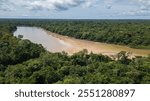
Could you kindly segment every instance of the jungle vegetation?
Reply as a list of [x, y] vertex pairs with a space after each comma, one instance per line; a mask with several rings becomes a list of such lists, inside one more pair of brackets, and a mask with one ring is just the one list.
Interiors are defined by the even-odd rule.
[[90, 21], [71, 21], [69, 20], [65, 21], [59, 20], [55, 21], [51, 20], [8, 20], [4, 20], [0, 20], [0, 84], [23, 84], [21, 83], [29, 84], [111, 84], [109, 83], [118, 84], [150, 84], [150, 56], [144, 57], [137, 57], [129, 60], [127, 53], [122, 51], [118, 55], [117, 60], [114, 60], [107, 56], [92, 53], [88, 54], [86, 50], [76, 53], [70, 56], [65, 52], [59, 53], [52, 53], [45, 50], [41, 45], [32, 43], [28, 40], [23, 40], [19, 38], [14, 37], [12, 33], [16, 30], [16, 26], [34, 26], [41, 27], [60, 34], [65, 35], [72, 36], [78, 38], [111, 43], [128, 45], [133, 46], [137, 48], [149, 48], [150, 44], [150, 21]]
[[[19, 19], [21, 20], [16, 19], [13, 20], [7, 20], [7, 22], [15, 25], [26, 26], [34, 26], [43, 28], [52, 32], [54, 32], [63, 35], [74, 37], [79, 39], [83, 39], [100, 42], [117, 44], [122, 45], [126, 45], [130, 47], [135, 48], [150, 49], [150, 20], [46, 20], [34, 19], [30, 20], [26, 19]], [[3, 22], [6, 22], [4, 19]]]

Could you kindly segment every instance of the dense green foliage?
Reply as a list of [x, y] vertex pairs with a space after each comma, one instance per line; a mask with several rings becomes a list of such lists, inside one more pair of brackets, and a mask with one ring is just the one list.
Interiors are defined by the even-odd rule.
[[[41, 27], [48, 30], [52, 32], [55, 32], [64, 35], [70, 36], [81, 39], [85, 39], [95, 41], [109, 43], [119, 44], [123, 45], [127, 45], [134, 48], [139, 48], [150, 49], [150, 20], [15, 20], [11, 22], [18, 25], [35, 26]], [[10, 23], [11, 21], [11, 20], [9, 21]]]
[[53, 32], [55, 32], [64, 35], [71, 36], [77, 38], [84, 39], [101, 42], [111, 43], [118, 44], [127, 45], [134, 48], [146, 48], [150, 49], [150, 21], [146, 22], [142, 22], [134, 21], [136, 22], [128, 21], [73, 21], [71, 22], [54, 22], [51, 24], [43, 27]]
[[[19, 21], [14, 21], [16, 22], [10, 21], [2, 21], [0, 24], [0, 60], [0, 83], [18, 83], [22, 83], [43, 84], [41, 83], [48, 84], [55, 83], [60, 84], [65, 83], [79, 83], [84, 84], [91, 83], [95, 84], [100, 83], [106, 83], [104, 84], [115, 83], [150, 83], [150, 56], [146, 57], [139, 57], [132, 59], [128, 59], [128, 55], [124, 52], [120, 52], [116, 61], [106, 56], [99, 54], [92, 54], [94, 53], [87, 54], [87, 50], [84, 50], [71, 56], [69, 56], [65, 53], [52, 53], [48, 52], [40, 45], [34, 44], [32, 43], [28, 40], [22, 40], [15, 37], [10, 33], [15, 30], [16, 26], [15, 28], [16, 23], [19, 24]], [[40, 25], [44, 27], [46, 22], [43, 22], [43, 25], [40, 21]], [[27, 25], [29, 25], [29, 23], [27, 20]], [[37, 24], [37, 21], [34, 22]]]

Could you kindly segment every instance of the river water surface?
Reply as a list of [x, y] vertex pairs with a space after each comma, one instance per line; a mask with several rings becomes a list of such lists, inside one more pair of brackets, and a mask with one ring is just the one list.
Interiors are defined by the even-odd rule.
[[68, 53], [68, 54], [72, 54], [80, 51], [87, 48], [88, 52], [99, 53], [106, 55], [114, 55], [120, 52], [120, 51], [124, 51], [132, 53], [133, 56], [145, 56], [149, 54], [150, 54], [150, 50], [138, 49], [128, 48], [130, 47], [125, 46], [110, 44], [89, 41], [77, 39], [65, 36], [59, 35], [58, 34], [47, 31], [41, 28], [33, 27], [17, 27], [17, 29], [14, 33], [14, 36], [18, 37], [18, 35], [23, 35], [23, 39], [27, 39], [33, 42], [34, 43], [42, 44], [48, 51], [53, 52], [60, 52], [64, 51]]
[[66, 43], [61, 40], [50, 35], [46, 33], [47, 32], [43, 30], [43, 29], [35, 27], [17, 27], [17, 29], [14, 33], [14, 36], [18, 37], [18, 35], [23, 35], [23, 39], [27, 39], [34, 43], [43, 44], [41, 45], [49, 51], [54, 52], [62, 52], [64, 50], [68, 49], [69, 45], [69, 44]]

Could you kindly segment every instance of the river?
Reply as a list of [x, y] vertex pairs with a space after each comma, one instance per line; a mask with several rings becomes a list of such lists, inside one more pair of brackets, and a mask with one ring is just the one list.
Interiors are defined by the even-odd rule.
[[34, 43], [42, 44], [48, 51], [53, 52], [60, 52], [64, 51], [68, 53], [68, 54], [72, 54], [80, 51], [87, 48], [88, 52], [99, 53], [106, 55], [114, 55], [120, 52], [120, 51], [124, 51], [132, 53], [132, 56], [148, 56], [146, 55], [150, 54], [150, 50], [138, 49], [128, 48], [130, 47], [125, 46], [110, 44], [102, 43], [98, 42], [94, 42], [90, 41], [77, 39], [65, 36], [64, 36], [54, 33], [47, 31], [41, 28], [33, 27], [17, 27], [17, 30], [14, 32], [14, 36], [18, 37], [18, 35], [23, 35], [23, 39], [27, 39]]

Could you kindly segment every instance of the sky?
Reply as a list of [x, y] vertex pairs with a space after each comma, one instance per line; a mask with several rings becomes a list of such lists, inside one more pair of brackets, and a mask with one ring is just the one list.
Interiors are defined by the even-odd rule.
[[36, 18], [55, 19], [150, 19], [150, 0], [0, 0], [0, 18]]

